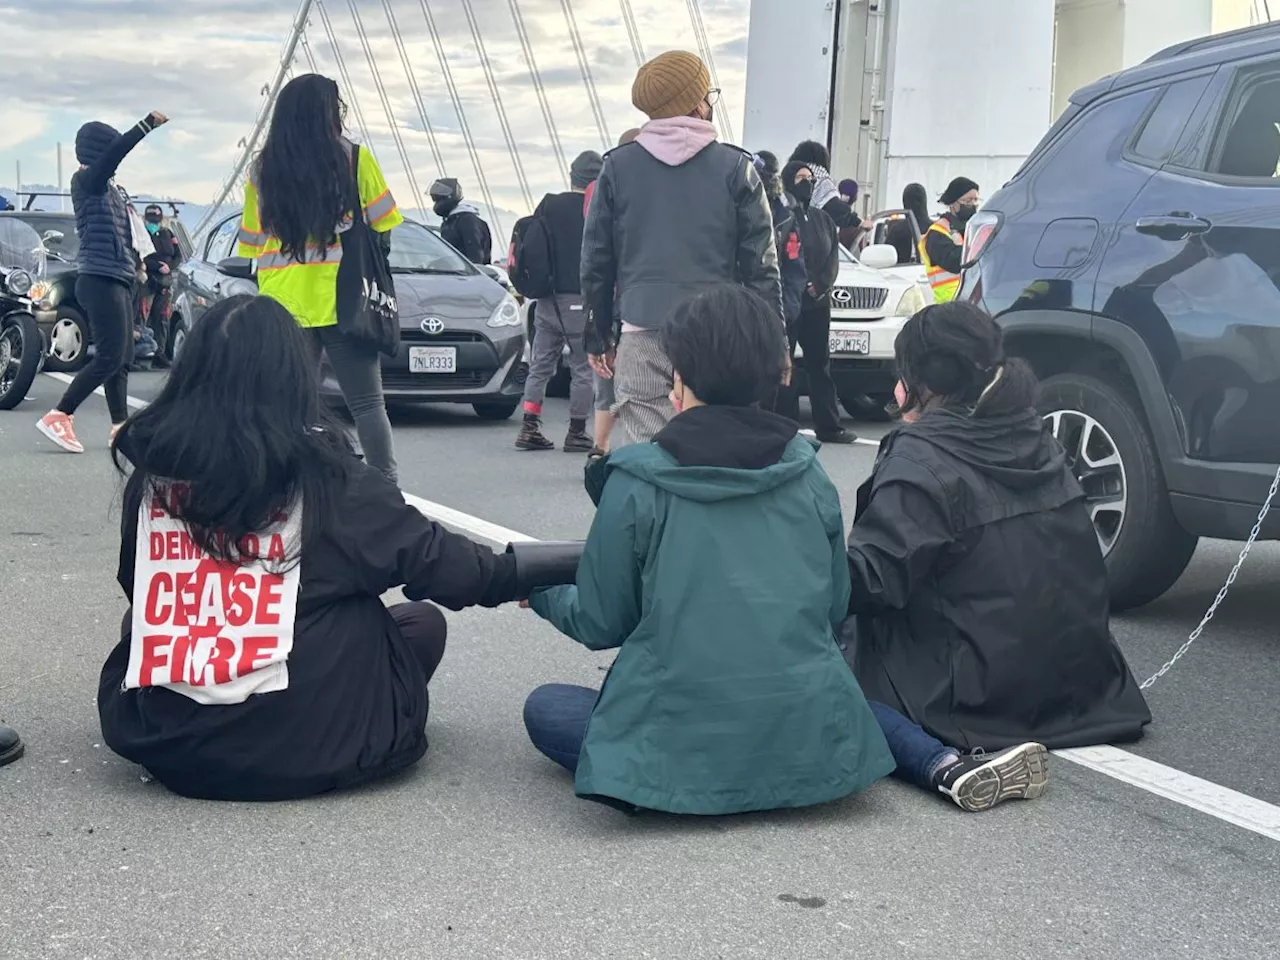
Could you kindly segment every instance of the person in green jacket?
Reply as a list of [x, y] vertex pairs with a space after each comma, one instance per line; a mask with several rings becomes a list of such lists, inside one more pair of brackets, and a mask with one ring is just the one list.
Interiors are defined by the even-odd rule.
[[852, 795], [893, 770], [895, 764], [860, 688], [840, 653], [836, 633], [849, 605], [850, 587], [838, 493], [795, 423], [758, 407], [783, 378], [786, 334], [769, 304], [742, 288], [725, 285], [701, 294], [679, 306], [662, 329], [663, 348], [676, 370], [671, 398], [678, 415], [650, 443], [627, 446], [588, 467], [588, 486], [598, 507], [574, 585], [536, 591], [528, 602], [536, 613], [591, 650], [620, 649], [602, 690], [556, 684], [536, 688], [525, 703], [524, 722], [537, 750], [575, 774], [576, 795], [623, 808], [710, 815], [812, 805]]

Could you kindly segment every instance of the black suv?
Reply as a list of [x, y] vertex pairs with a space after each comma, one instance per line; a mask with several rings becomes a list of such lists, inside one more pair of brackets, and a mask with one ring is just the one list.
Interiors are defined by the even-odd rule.
[[[1269, 24], [1180, 44], [1079, 91], [1009, 184], [994, 195], [968, 225], [961, 297], [987, 308], [1005, 329], [1008, 352], [1027, 358], [1042, 379], [1041, 409], [1075, 463], [1108, 563], [1115, 609], [1138, 606], [1163, 594], [1185, 570], [1199, 537], [1247, 538], [1277, 473], [1280, 444], [1280, 24]], [[1280, 509], [1261, 528], [1264, 539], [1280, 539]]]

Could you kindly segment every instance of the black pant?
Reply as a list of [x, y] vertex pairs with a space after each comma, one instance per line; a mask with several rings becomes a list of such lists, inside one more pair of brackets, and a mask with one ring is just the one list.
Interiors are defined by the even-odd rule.
[[171, 299], [171, 291], [170, 287], [148, 285], [144, 291], [144, 297], [151, 299], [147, 312], [147, 322], [156, 340], [157, 354], [171, 360], [169, 334]]
[[65, 392], [57, 407], [62, 413], [73, 414], [96, 388], [103, 387], [113, 425], [123, 423], [128, 417], [127, 394], [128, 368], [133, 359], [133, 319], [135, 307], [133, 285], [105, 277], [81, 274], [77, 277], [75, 288], [76, 299], [86, 313], [94, 346], [94, 355], [89, 364], [80, 371]]
[[427, 680], [431, 679], [443, 657], [447, 633], [447, 622], [440, 609], [428, 602], [406, 602], [389, 607], [389, 612], [400, 630], [402, 636], [411, 648], [421, 665]]
[[[835, 388], [830, 372], [829, 341], [831, 310], [829, 297], [816, 301], [806, 294], [799, 318], [788, 331], [789, 348], [793, 359], [797, 342], [803, 350], [802, 364], [807, 374], [808, 390], [816, 433], [820, 438], [837, 434], [841, 428]], [[792, 386], [780, 388], [775, 412], [798, 421], [799, 417], [799, 392], [793, 381]]]

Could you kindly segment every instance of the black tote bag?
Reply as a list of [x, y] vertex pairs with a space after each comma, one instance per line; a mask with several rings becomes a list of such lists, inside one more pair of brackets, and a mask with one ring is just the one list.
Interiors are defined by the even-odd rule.
[[342, 254], [336, 281], [337, 320], [340, 331], [351, 337], [368, 343], [387, 355], [395, 356], [400, 344], [400, 327], [393, 279], [387, 258], [366, 219], [358, 183], [359, 145], [352, 145], [352, 223], [340, 236]]

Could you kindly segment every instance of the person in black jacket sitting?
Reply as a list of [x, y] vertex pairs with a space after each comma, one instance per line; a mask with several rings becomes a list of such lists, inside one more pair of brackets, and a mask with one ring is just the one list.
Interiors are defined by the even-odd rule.
[[1152, 715], [1110, 631], [1107, 573], [1084, 493], [1055, 438], [1034, 407], [1036, 377], [1021, 359], [1005, 358], [998, 324], [972, 304], [953, 302], [927, 307], [909, 320], [897, 337], [898, 401], [904, 423], [883, 439], [872, 476], [859, 491], [848, 551], [852, 584], [851, 617], [843, 627], [846, 655], [898, 762], [897, 776], [950, 797], [965, 810], [983, 810], [1006, 799], [1039, 797], [1047, 782], [1047, 750], [1137, 740]]
[[[809, 166], [792, 161], [782, 170], [782, 184], [795, 202], [794, 210], [808, 281], [799, 316], [795, 324], [787, 330], [792, 355], [798, 342], [803, 352], [802, 363], [807, 375], [808, 389], [817, 438], [824, 443], [849, 444], [856, 440], [856, 434], [841, 427], [836, 391], [830, 372], [829, 341], [831, 318], [831, 292], [838, 274], [839, 252], [836, 224], [823, 210], [812, 203], [814, 176]], [[793, 382], [779, 390], [776, 412], [795, 420], [799, 420], [799, 391]]]
[[432, 600], [454, 610], [473, 605], [493, 606], [517, 598], [517, 561], [446, 530], [407, 504], [397, 486], [354, 456], [344, 428], [326, 420], [307, 338], [286, 309], [268, 297], [236, 296], [220, 302], [196, 324], [159, 396], [124, 425], [113, 448], [117, 466], [135, 465], [124, 490], [118, 580], [131, 605], [118, 642], [102, 669], [98, 701], [104, 742], [179, 794], [210, 799], [271, 800], [300, 797], [362, 783], [414, 764], [426, 751], [427, 685], [445, 650], [446, 622], [438, 608], [424, 601], [385, 607], [380, 596], [401, 585], [410, 601]]
[[433, 210], [442, 220], [440, 231], [442, 238], [475, 264], [486, 265], [492, 263], [492, 244], [489, 226], [480, 216], [476, 207], [463, 201], [463, 191], [457, 178], [440, 178], [432, 184], [429, 191], [433, 202]]

